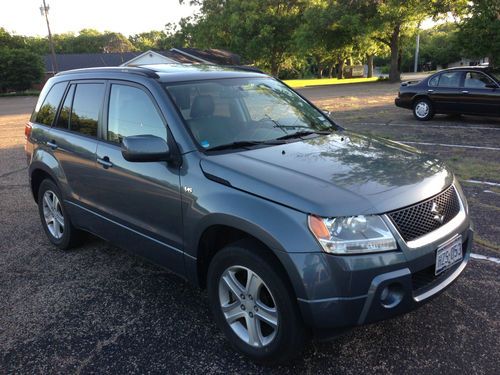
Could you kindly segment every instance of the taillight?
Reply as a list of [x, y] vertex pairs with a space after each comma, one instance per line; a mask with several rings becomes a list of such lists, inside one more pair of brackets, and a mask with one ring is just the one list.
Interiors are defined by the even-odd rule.
[[25, 139], [28, 140], [30, 138], [32, 127], [31, 123], [27, 122], [29, 123], [26, 123], [24, 132], [25, 136]]

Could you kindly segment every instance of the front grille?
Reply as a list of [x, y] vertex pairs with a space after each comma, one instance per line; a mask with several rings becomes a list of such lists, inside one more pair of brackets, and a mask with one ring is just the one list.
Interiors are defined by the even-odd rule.
[[[454, 218], [460, 212], [460, 205], [458, 195], [452, 184], [448, 189], [429, 199], [409, 207], [388, 213], [389, 217], [405, 241], [411, 241], [435, 230], [444, 225]], [[437, 205], [438, 209], [445, 220], [441, 222], [435, 219], [436, 214], [431, 212], [435, 202]]]

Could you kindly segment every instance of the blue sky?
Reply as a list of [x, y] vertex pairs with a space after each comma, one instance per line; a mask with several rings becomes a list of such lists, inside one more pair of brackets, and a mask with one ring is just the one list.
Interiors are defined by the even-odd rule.
[[[92, 28], [102, 31], [106, 30], [120, 32], [128, 36], [133, 34], [151, 30], [162, 30], [167, 22], [177, 23], [181, 17], [192, 15], [197, 9], [188, 5], [179, 5], [178, 0], [67, 0], [46, 0], [46, 4], [50, 6], [49, 17], [53, 34], [72, 31], [76, 32], [84, 28]], [[0, 26], [11, 32], [22, 35], [38, 35], [45, 36], [47, 32], [45, 21], [40, 12], [41, 0], [1, 0], [0, 13]]]

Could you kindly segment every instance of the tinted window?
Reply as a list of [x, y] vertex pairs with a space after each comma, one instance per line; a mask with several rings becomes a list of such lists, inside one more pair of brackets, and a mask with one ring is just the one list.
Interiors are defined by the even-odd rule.
[[43, 102], [42, 106], [35, 109], [35, 113], [33, 114], [34, 122], [46, 125], [51, 126], [53, 122], [60, 102], [64, 93], [67, 83], [65, 82], [54, 84], [50, 90]]
[[465, 77], [464, 86], [464, 87], [469, 88], [485, 88], [487, 84], [491, 84], [493, 83], [488, 77], [481, 73], [477, 72], [467, 72]]
[[438, 87], [449, 87], [453, 88], [461, 86], [460, 85], [460, 81], [462, 73], [463, 72], [456, 71], [458, 72], [449, 72], [443, 73], [440, 75]]
[[439, 78], [441, 76], [437, 75], [433, 77], [428, 81], [428, 85], [432, 87], [434, 87], [438, 86]]
[[71, 116], [70, 121], [70, 129], [90, 136], [97, 136], [98, 120], [104, 93], [104, 84], [78, 84], [76, 87]]
[[122, 85], [112, 85], [110, 97], [108, 116], [108, 140], [112, 141], [119, 142], [125, 137], [135, 135], [154, 135], [166, 140], [166, 128], [159, 114], [150, 97], [141, 89], [134, 87]]
[[75, 89], [75, 85], [71, 85], [71, 86], [65, 99], [62, 107], [60, 111], [58, 119], [56, 125], [56, 127], [60, 128], [69, 129], [69, 123], [71, 112], [71, 106]]

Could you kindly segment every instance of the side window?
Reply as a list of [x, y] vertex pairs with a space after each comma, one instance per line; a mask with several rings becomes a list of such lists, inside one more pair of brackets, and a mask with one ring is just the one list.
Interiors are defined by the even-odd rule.
[[113, 84], [111, 88], [108, 116], [108, 123], [107, 140], [115, 142], [120, 142], [125, 137], [135, 135], [154, 135], [166, 140], [167, 134], [166, 128], [159, 114], [150, 97], [141, 89], [127, 85]]
[[433, 87], [439, 86], [438, 85], [440, 75], [437, 75], [433, 77], [428, 81], [428, 86]]
[[43, 101], [43, 104], [38, 108], [36, 108], [34, 113], [32, 117], [34, 122], [46, 125], [51, 126], [53, 122], [58, 108], [66, 87], [67, 82], [60, 82], [62, 83], [57, 83], [52, 87], [47, 95]]
[[59, 128], [68, 129], [69, 129], [69, 125], [71, 113], [71, 108], [75, 89], [75, 85], [73, 84], [68, 91], [62, 107], [60, 111], [58, 119], [55, 126]]
[[467, 72], [465, 77], [464, 86], [464, 87], [469, 88], [485, 88], [487, 84], [491, 84], [493, 83], [488, 77], [483, 74], [479, 72]]
[[439, 83], [438, 86], [441, 87], [456, 88], [460, 87], [460, 83], [462, 72], [458, 71], [454, 72], [446, 72], [441, 74], [439, 79]]
[[88, 136], [97, 136], [98, 126], [98, 120], [104, 94], [105, 87], [104, 84], [95, 83], [77, 84], [75, 91], [70, 122], [70, 129]]

